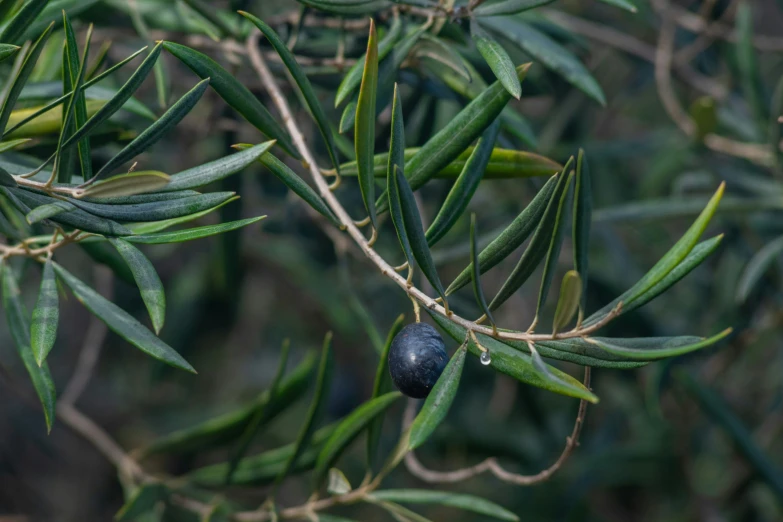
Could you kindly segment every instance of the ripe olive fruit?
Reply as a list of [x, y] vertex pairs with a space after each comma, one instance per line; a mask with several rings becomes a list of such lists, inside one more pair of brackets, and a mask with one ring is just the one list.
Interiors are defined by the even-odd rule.
[[406, 326], [395, 336], [390, 347], [388, 358], [388, 364], [391, 377], [396, 387], [404, 394], [413, 398], [426, 398], [442, 373], [448, 361], [443, 340], [439, 333], [429, 324], [421, 323], [414, 323]]

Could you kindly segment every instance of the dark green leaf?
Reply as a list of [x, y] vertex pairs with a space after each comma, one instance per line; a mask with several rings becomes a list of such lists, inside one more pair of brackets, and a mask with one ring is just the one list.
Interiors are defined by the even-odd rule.
[[243, 11], [238, 12], [252, 22], [264, 35], [269, 41], [284, 63], [300, 90], [325, 142], [327, 151], [335, 168], [339, 170], [339, 162], [335, 145], [328, 119], [309, 80], [297, 62], [293, 54], [272, 28], [256, 17]]
[[43, 408], [47, 430], [50, 431], [55, 417], [56, 390], [48, 366], [45, 361], [40, 367], [36, 362], [31, 346], [30, 335], [30, 322], [21, 298], [17, 280], [11, 268], [5, 263], [1, 263], [0, 268], [2, 279], [2, 292], [3, 306], [6, 312], [7, 326], [20, 357], [29, 375]]
[[191, 215], [214, 207], [235, 197], [235, 192], [216, 192], [164, 201], [123, 205], [113, 205], [88, 202], [76, 199], [68, 199], [73, 205], [94, 215], [117, 220], [143, 222], [171, 219]]
[[506, 521], [513, 522], [520, 520], [518, 516], [502, 507], [483, 498], [477, 496], [446, 491], [442, 491], [407, 489], [391, 489], [389, 490], [379, 490], [372, 493], [372, 497], [377, 500], [393, 501], [397, 503], [420, 504], [433, 504], [451, 507]]
[[0, 166], [0, 186], [11, 187], [16, 187], [17, 184], [13, 176]]
[[538, 7], [554, 2], [554, 0], [500, 0], [493, 2], [484, 2], [472, 11], [478, 17], [488, 16], [509, 15], [515, 14]]
[[172, 54], [180, 60], [202, 79], [209, 79], [212, 87], [218, 94], [222, 98], [243, 117], [254, 126], [279, 144], [288, 154], [298, 159], [300, 157], [287, 134], [276, 120], [253, 94], [230, 73], [209, 57], [199, 52], [184, 46], [170, 42], [164, 42], [163, 46]]
[[[193, 214], [189, 214], [181, 217], [150, 222], [133, 223], [128, 225], [135, 235], [150, 235], [167, 229], [172, 227], [197, 220], [205, 216], [218, 210], [224, 206], [229, 204], [239, 199], [239, 196], [234, 196], [215, 206]], [[182, 199], [178, 197], [169, 199]], [[200, 195], [197, 191], [194, 195]], [[182, 197], [190, 197], [188, 194]]]
[[[472, 82], [472, 76], [464, 58], [454, 49], [452, 44], [444, 42], [442, 39], [425, 32], [417, 43], [412, 52], [412, 56], [419, 61], [424, 61], [423, 65], [428, 65], [430, 61], [436, 62], [450, 69], [455, 73], [463, 77], [465, 81]], [[516, 80], [516, 74], [512, 65], [511, 70]]]
[[[585, 386], [581, 384], [575, 384], [572, 379], [565, 379], [551, 371], [552, 367], [548, 366], [544, 361], [533, 343], [528, 343], [532, 362], [534, 368], [545, 382], [549, 383], [552, 387], [564, 391], [570, 391], [572, 396], [578, 396], [586, 390]], [[586, 396], [583, 400], [587, 400]]]
[[133, 275], [124, 260], [115, 249], [110, 246], [107, 242], [91, 241], [90, 240], [78, 242], [79, 247], [83, 250], [97, 263], [107, 266], [121, 280], [130, 285], [135, 285], [135, 281]]
[[26, 216], [26, 220], [31, 225], [43, 220], [67, 211], [72, 211], [77, 208], [65, 201], [55, 201], [55, 202], [37, 207], [30, 211]]
[[472, 274], [472, 284], [474, 293], [474, 297], [480, 308], [494, 329], [496, 329], [496, 324], [485, 298], [481, 284], [479, 267], [480, 265], [477, 249], [476, 232], [476, 219], [475, 214], [471, 214], [470, 241], [470, 249]]
[[162, 172], [154, 171], [139, 171], [126, 174], [118, 175], [96, 183], [87, 187], [79, 197], [103, 198], [127, 196], [159, 191], [166, 186], [169, 182], [170, 177]]
[[585, 308], [587, 293], [588, 269], [588, 251], [590, 236], [590, 230], [592, 218], [592, 196], [591, 181], [588, 164], [584, 154], [584, 150], [580, 149], [577, 158], [577, 163], [573, 214], [572, 239], [574, 254], [574, 268], [581, 279], [580, 300], [578, 304], [580, 312], [578, 323], [581, 323]]
[[132, 522], [137, 520], [142, 516], [154, 510], [158, 503], [165, 501], [169, 495], [169, 491], [167, 487], [160, 483], [148, 483], [140, 486], [122, 508], [116, 514], [114, 519], [118, 522]]
[[365, 66], [363, 73], [357, 105], [355, 132], [354, 139], [358, 170], [359, 183], [363, 200], [373, 228], [377, 229], [375, 201], [375, 187], [373, 163], [375, 144], [376, 103], [378, 84], [378, 43], [374, 22], [371, 18]]
[[161, 138], [163, 134], [178, 124], [190, 111], [202, 96], [209, 83], [209, 78], [200, 82], [167, 110], [158, 120], [148, 127], [103, 166], [93, 178], [93, 181], [104, 177], [113, 170], [149, 148]]
[[196, 373], [192, 366], [173, 349], [163, 342], [133, 317], [113, 303], [107, 300], [91, 288], [58, 265], [54, 264], [55, 272], [71, 290], [80, 302], [107, 325], [110, 329], [147, 354], [172, 366], [191, 372]]
[[495, 120], [482, 135], [467, 161], [460, 175], [451, 189], [444, 202], [426, 233], [427, 242], [431, 247], [446, 235], [466, 209], [480, 183], [483, 178], [486, 167], [490, 160], [491, 154], [500, 129], [499, 121]]
[[756, 287], [767, 270], [783, 251], [783, 235], [768, 243], [753, 256], [741, 274], [737, 287], [736, 295], [737, 301], [741, 303], [746, 301], [754, 287]]
[[723, 339], [731, 333], [733, 329], [729, 328], [710, 338], [695, 338], [690, 336], [666, 338], [640, 338], [636, 339], [602, 338], [595, 337], [586, 339], [586, 341], [611, 354], [632, 360], [645, 361], [652, 361], [687, 354], [711, 346]]
[[366, 402], [357, 408], [340, 423], [322, 449], [317, 459], [314, 475], [314, 482], [316, 487], [320, 485], [330, 468], [336, 461], [347, 447], [368, 425], [372, 420], [386, 410], [394, 401], [403, 395], [398, 392], [391, 392]]
[[413, 450], [425, 443], [445, 418], [457, 393], [466, 357], [467, 349], [463, 344], [457, 349], [425, 401], [423, 406], [410, 427], [410, 436], [408, 442], [408, 450]]
[[[83, 83], [88, 55], [90, 32], [85, 47], [83, 60], [79, 60], [78, 47], [75, 33], [65, 10], [62, 15], [66, 39], [65, 52], [66, 62], [63, 68], [63, 74], [70, 74], [68, 85], [73, 87], [75, 99], [73, 101], [73, 120], [74, 124], [63, 138], [67, 139], [72, 131], [81, 128], [87, 120], [87, 110], [85, 97], [83, 89]], [[83, 179], [90, 179], [92, 175], [92, 155], [88, 136], [78, 140], [78, 156]], [[58, 180], [62, 182], [71, 182], [70, 175], [66, 178], [58, 176]]]
[[521, 85], [513, 63], [508, 54], [499, 43], [490, 36], [487, 32], [483, 30], [475, 20], [471, 20], [470, 29], [472, 37], [480, 53], [491, 69], [496, 77], [500, 82], [513, 97], [519, 99], [521, 95]]
[[40, 367], [53, 347], [56, 339], [59, 317], [59, 304], [56, 280], [51, 259], [47, 259], [44, 265], [38, 297], [32, 315], [32, 321], [30, 335], [31, 347], [36, 361]]
[[139, 249], [122, 239], [110, 238], [111, 243], [124, 259], [131, 271], [144, 303], [150, 316], [156, 335], [162, 329], [165, 319], [166, 299], [162, 283], [153, 265]]
[[561, 284], [560, 293], [553, 321], [552, 333], [553, 335], [564, 329], [571, 321], [579, 308], [582, 301], [582, 291], [583, 283], [579, 273], [573, 270], [567, 272], [564, 276]]
[[391, 219], [406, 260], [409, 265], [409, 270], [412, 270], [414, 257], [408, 235], [406, 231], [400, 196], [400, 189], [398, 181], [398, 175], [404, 175], [404, 151], [405, 133], [402, 106], [396, 83], [392, 111], [391, 132], [390, 151], [388, 155], [387, 172], [387, 190]]
[[215, 225], [210, 225], [171, 232], [143, 234], [125, 237], [126, 240], [133, 243], [152, 244], [161, 244], [181, 242], [199, 239], [235, 230], [264, 219], [267, 216], [258, 216], [260, 217], [251, 218]]
[[621, 8], [632, 13], [637, 13], [637, 8], [631, 0], [598, 0], [606, 4]]
[[10, 44], [0, 43], [0, 62], [1, 62], [11, 57], [19, 51], [20, 47]]
[[389, 0], [296, 0], [307, 6], [333, 13], [343, 15], [357, 15], [370, 14], [380, 10], [386, 9], [392, 5]]
[[[23, 36], [25, 32], [46, 6], [50, 0], [28, 0], [16, 13], [6, 25], [0, 35], [0, 42], [11, 44], [16, 44], [23, 41]], [[0, 129], [4, 127], [4, 125], [0, 125]]]

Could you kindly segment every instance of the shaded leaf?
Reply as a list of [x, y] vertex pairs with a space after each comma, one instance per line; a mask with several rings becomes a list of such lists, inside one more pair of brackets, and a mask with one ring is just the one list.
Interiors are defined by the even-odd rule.
[[[443, 41], [442, 39], [424, 32], [411, 53], [419, 62], [423, 59], [428, 62], [423, 64], [425, 69], [429, 61], [434, 61], [450, 69], [455, 73], [463, 77], [468, 82], [472, 81], [472, 75], [466, 64], [465, 59], [449, 44]], [[512, 65], [511, 70], [516, 80], [516, 74]]]
[[[63, 138], [67, 139], [73, 131], [83, 126], [87, 120], [87, 110], [83, 85], [89, 49], [91, 32], [88, 32], [83, 58], [79, 60], [78, 47], [75, 33], [65, 10], [62, 14], [66, 42], [64, 53], [63, 75], [69, 75], [68, 80], [64, 85], [74, 89], [73, 110], [73, 123], [70, 128], [66, 126], [67, 132], [61, 139], [60, 154], [62, 154]], [[92, 154], [88, 137], [78, 140], [78, 155], [83, 180], [92, 177]], [[62, 182], [71, 182], [70, 176], [62, 177], [58, 175], [58, 180]]]
[[131, 522], [148, 513], [155, 509], [157, 504], [166, 500], [169, 494], [168, 488], [160, 483], [155, 482], [140, 485], [131, 497], [116, 514], [114, 518], [118, 522]]
[[736, 63], [739, 70], [739, 80], [741, 84], [745, 100], [749, 106], [755, 122], [758, 135], [762, 137], [768, 127], [769, 111], [755, 47], [753, 42], [754, 32], [752, 11], [749, 2], [743, 2], [738, 5], [736, 16], [736, 32], [737, 36], [736, 53]]
[[471, 214], [470, 240], [471, 272], [474, 297], [480, 308], [495, 330], [496, 324], [485, 298], [481, 284], [480, 277], [480, 263], [477, 251], [476, 232], [476, 219], [475, 214]]
[[359, 183], [363, 200], [373, 228], [377, 229], [375, 201], [375, 188], [373, 164], [375, 141], [376, 108], [378, 84], [378, 49], [377, 36], [374, 22], [371, 18], [366, 58], [357, 104], [355, 132], [354, 139], [358, 170]]
[[302, 4], [321, 10], [342, 15], [355, 15], [370, 14], [389, 7], [393, 4], [388, 0], [351, 0], [347, 1], [343, 0], [296, 0]]
[[391, 219], [406, 260], [411, 269], [413, 265], [413, 254], [405, 225], [400, 196], [400, 189], [398, 181], [398, 175], [402, 175], [404, 171], [404, 151], [405, 133], [402, 106], [397, 86], [395, 83], [394, 99], [392, 109], [390, 151], [388, 155], [387, 174], [387, 190]]
[[499, 43], [495, 40], [485, 31], [480, 26], [475, 20], [471, 20], [470, 29], [472, 37], [479, 52], [489, 66], [496, 77], [500, 82], [513, 97], [519, 99], [521, 95], [521, 85], [513, 63], [508, 54]]
[[574, 195], [573, 212], [572, 239], [574, 254], [574, 268], [581, 280], [581, 298], [578, 304], [580, 312], [579, 321], [580, 323], [585, 309], [587, 293], [588, 269], [588, 252], [590, 237], [590, 230], [592, 218], [592, 189], [588, 163], [583, 149], [580, 149], [577, 158], [577, 163]]
[[519, 13], [531, 9], [545, 5], [553, 2], [555, 0], [501, 0], [493, 2], [484, 2], [472, 11], [478, 17], [487, 16], [510, 15]]
[[109, 240], [125, 261], [131, 271], [157, 335], [162, 328], [165, 320], [166, 299], [162, 283], [153, 265], [141, 251], [129, 243], [121, 239], [113, 238]]
[[373, 498], [377, 500], [385, 500], [397, 503], [420, 504], [433, 504], [451, 507], [502, 520], [512, 522], [518, 521], [519, 517], [505, 508], [478, 496], [447, 491], [420, 490], [414, 489], [390, 489], [388, 490], [379, 490], [372, 493]]
[[[49, 0], [28, 0], [24, 4], [7, 23], [0, 34], [0, 42], [11, 44], [16, 44], [22, 41], [25, 32], [28, 28], [48, 4]], [[1, 124], [0, 128], [4, 128]]]
[[759, 283], [766, 272], [772, 264], [783, 252], [783, 235], [768, 243], [754, 255], [744, 269], [737, 284], [736, 297], [737, 301], [741, 303], [746, 301], [752, 291]]
[[20, 49], [20, 47], [15, 45], [0, 43], [0, 62], [1, 62], [11, 57], [17, 53]]
[[36, 361], [40, 367], [53, 347], [56, 339], [59, 319], [59, 304], [56, 279], [50, 258], [44, 264], [38, 297], [33, 311], [30, 334], [31, 347]]
[[104, 198], [135, 195], [150, 192], [156, 192], [165, 187], [169, 183], [170, 177], [164, 173], [156, 171], [139, 171], [126, 174], [115, 176], [91, 185], [84, 190], [80, 197]]

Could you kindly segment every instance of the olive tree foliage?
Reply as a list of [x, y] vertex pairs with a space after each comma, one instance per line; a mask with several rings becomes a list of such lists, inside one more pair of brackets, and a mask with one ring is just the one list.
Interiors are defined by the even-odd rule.
[[[589, 368], [631, 369], [710, 346], [727, 336], [728, 330], [709, 337], [610, 338], [599, 335], [604, 326], [664, 293], [716, 250], [722, 237], [701, 238], [724, 193], [721, 184], [690, 227], [634, 286], [598, 310], [586, 310], [592, 198], [588, 159], [581, 149], [563, 162], [534, 153], [536, 137], [519, 109], [529, 71], [543, 68], [600, 104], [606, 101], [600, 86], [577, 56], [553, 38], [532, 15], [551, 0], [292, 0], [273, 15], [217, 9], [205, 2], [0, 0], [0, 236], [3, 309], [17, 350], [41, 404], [48, 430], [58, 418], [93, 441], [71, 399], [60, 405], [46, 361], [57, 336], [59, 312], [66, 291], [128, 343], [164, 363], [195, 374], [193, 366], [157, 336], [165, 324], [166, 302], [163, 284], [141, 246], [197, 240], [257, 223], [263, 216], [212, 225], [189, 225], [239, 198], [234, 192], [210, 192], [207, 187], [258, 162], [312, 208], [313, 221], [363, 254], [368, 270], [378, 270], [396, 290], [409, 296], [416, 320], [429, 319], [460, 345], [420, 411], [404, 426], [394, 451], [380, 455], [378, 443], [383, 415], [402, 396], [389, 388], [386, 352], [403, 321], [393, 326], [379, 361], [372, 397], [340, 421], [320, 425], [332, 373], [331, 337], [327, 334], [321, 351], [287, 371], [287, 345], [281, 350], [279, 368], [271, 386], [255, 400], [230, 414], [168, 435], [129, 456], [120, 449], [97, 444], [118, 467], [129, 496], [118, 520], [166, 516], [197, 520], [266, 520], [303, 518], [330, 520], [330, 507], [367, 502], [401, 520], [426, 520], [404, 504], [437, 503], [509, 521], [517, 516], [484, 499], [429, 490], [384, 490], [384, 479], [437, 429], [455, 396], [468, 354], [516, 381], [582, 400], [573, 435], [559, 462], [536, 476], [509, 473], [494, 458], [442, 478], [445, 483], [484, 473], [513, 484], [528, 485], [548, 478], [574, 448], [587, 404], [599, 402], [589, 385]], [[177, 173], [133, 169], [132, 162], [178, 125], [209, 88], [259, 133], [257, 143], [236, 145], [237, 152]], [[488, 238], [477, 233], [482, 214], [465, 215], [480, 184], [540, 177], [540, 190], [505, 228]], [[142, 322], [108, 300], [59, 261], [61, 250], [79, 248], [137, 286], [150, 317]], [[91, 49], [92, 27], [78, 20], [81, 12], [97, 2], [127, 18], [149, 44], [108, 67], [105, 49]], [[246, 455], [258, 430], [314, 387], [314, 398], [298, 434], [290, 444], [262, 454]], [[159, 453], [189, 451], [218, 444], [231, 446], [232, 459], [173, 478], [150, 475], [142, 458]], [[406, 121], [421, 91], [458, 102], [460, 109], [444, 127], [424, 141]], [[161, 101], [169, 99], [161, 57], [166, 52], [193, 72], [192, 88], [156, 112], [133, 97], [141, 85], [154, 79]], [[494, 315], [524, 284], [538, 285], [538, 300], [529, 328], [515, 331], [495, 322]], [[462, 230], [471, 260], [452, 281], [444, 281], [433, 258], [441, 240]], [[231, 484], [270, 485], [269, 501], [256, 510], [231, 501], [216, 502], [214, 493]], [[301, 506], [277, 507], [274, 496], [284, 478], [310, 472], [313, 496]], [[353, 485], [338, 468], [341, 455], [361, 435], [367, 435], [367, 474], [363, 482]], [[434, 179], [454, 182], [428, 224], [422, 221], [417, 192]], [[314, 60], [297, 55], [297, 39], [303, 32], [335, 42], [334, 59]], [[495, 295], [485, 295], [480, 278], [509, 257], [517, 262]], [[221, 57], [227, 50], [255, 75], [262, 88], [244, 86]], [[20, 298], [20, 286], [40, 286], [34, 308], [28, 313]], [[584, 383], [558, 368], [553, 361], [566, 361], [586, 367]], [[567, 241], [573, 254], [562, 278], [561, 246]], [[172, 37], [155, 42], [149, 34], [159, 23]], [[56, 66], [59, 81], [40, 81], [41, 72]], [[147, 123], [140, 131], [121, 116], [128, 112]], [[604, 0], [613, 7], [635, 11], [629, 0]], [[101, 86], [102, 79], [125, 77], [116, 89]], [[362, 50], [346, 57], [346, 40]], [[294, 109], [304, 108], [311, 121], [294, 116]]]

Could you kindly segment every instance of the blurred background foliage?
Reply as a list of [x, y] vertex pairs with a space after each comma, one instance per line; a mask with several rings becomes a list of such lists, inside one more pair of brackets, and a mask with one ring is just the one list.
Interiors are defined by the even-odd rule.
[[[610, 325], [604, 336], [709, 335], [731, 325], [736, 330], [727, 341], [699, 353], [629, 371], [595, 369], [592, 385], [602, 402], [590, 408], [580, 447], [560, 472], [543, 485], [522, 489], [482, 476], [452, 487], [498, 502], [527, 521], [783, 521], [783, 174], [779, 117], [783, 112], [783, 3], [772, 0], [632, 0], [636, 14], [594, 1], [562, 0], [518, 16], [580, 57], [605, 93], [605, 106], [538, 64], [529, 71], [520, 101], [511, 101], [527, 123], [502, 146], [535, 151], [562, 163], [581, 146], [589, 158], [593, 183], [594, 214], [588, 310], [596, 310], [636, 281], [684, 231], [722, 179], [728, 192], [709, 230], [726, 234], [717, 252], [664, 297]], [[169, 319], [160, 336], [201, 371], [196, 379], [140, 355], [109, 333], [96, 373], [80, 402], [81, 409], [128, 448], [144, 447], [159, 436], [230, 411], [256, 397], [274, 378], [283, 339], [290, 338], [290, 369], [331, 330], [336, 364], [327, 417], [338, 420], [371, 394], [379, 347], [401, 310], [412, 321], [409, 301], [351, 249], [327, 236], [300, 201], [258, 164], [221, 183], [220, 189], [240, 192], [242, 200], [221, 210], [220, 221], [267, 214], [263, 225], [191, 243], [146, 248], [168, 291]], [[301, 6], [292, 0], [173, 1], [163, 0], [50, 1], [53, 17], [66, 7], [81, 37], [88, 23], [95, 23], [94, 50], [110, 42], [106, 60], [114, 63], [144, 45], [164, 39], [199, 48], [231, 70], [263, 100], [266, 95], [252, 71], [238, 59], [244, 51], [216, 41], [222, 30], [248, 31], [231, 12], [240, 8], [270, 21], [285, 39], [296, 33], [296, 50], [333, 121], [339, 121], [343, 109], [333, 109], [332, 95], [340, 80], [339, 48], [348, 63], [364, 52], [366, 33], [317, 29], [295, 24]], [[6, 349], [0, 351], [0, 520], [110, 520], [124, 499], [115, 471], [91, 446], [60, 424], [47, 437], [37, 407], [13, 391], [21, 363]], [[554, 461], [571, 429], [577, 401], [517, 383], [470, 360], [449, 417], [418, 457], [433, 469], [453, 469], [495, 454], [508, 459], [515, 470], [532, 474]], [[238, 117], [209, 89], [180, 126], [139, 159], [147, 168], [172, 173], [229, 154], [233, 143], [259, 141], [258, 133]], [[440, 65], [424, 58], [399, 76], [406, 89], [409, 143], [421, 143], [451, 120], [462, 105], [452, 91], [430, 74]], [[126, 111], [107, 132], [107, 142], [144, 127], [146, 112], [160, 113], [198, 80], [180, 63], [164, 52], [155, 76], [137, 93], [138, 111]], [[505, 226], [544, 183], [535, 178], [484, 182], [471, 203], [486, 232]], [[63, 306], [57, 348], [48, 359], [55, 381], [67, 382], [92, 321], [81, 306]], [[75, 249], [63, 252], [63, 260], [121, 306], [142, 316], [145, 308], [136, 290]], [[468, 220], [463, 218], [433, 252], [441, 273], [450, 281], [468, 261]], [[303, 399], [260, 432], [251, 452], [279, 447], [293, 439], [309, 402]], [[151, 456], [146, 464], [176, 474], [228, 458], [231, 449], [219, 446], [203, 451]], [[523, 329], [534, 313], [538, 287], [529, 284], [495, 315], [499, 323]], [[53, 37], [33, 80], [41, 85], [59, 81], [60, 39]], [[442, 179], [420, 190], [425, 222], [450, 188]], [[251, 506], [264, 501], [264, 489], [239, 486], [229, 489], [232, 498]], [[340, 465], [348, 477], [361, 477], [363, 448], [358, 444]], [[433, 520], [474, 520], [476, 516], [435, 506], [420, 511]], [[308, 485], [292, 479], [279, 494], [280, 503], [302, 501]], [[386, 422], [382, 444], [394, 444], [402, 408], [397, 404]], [[511, 266], [508, 262], [483, 278], [488, 293], [496, 291]], [[388, 487], [426, 487], [402, 469], [389, 478]], [[455, 45], [470, 46], [454, 25], [448, 23], [441, 33]], [[347, 208], [361, 209], [359, 193], [346, 189]], [[317, 131], [303, 111], [298, 115], [314, 144]], [[513, 63], [529, 62], [531, 56], [511, 47]], [[375, 521], [379, 511], [359, 511], [352, 518]], [[471, 63], [490, 82], [491, 72], [479, 59]], [[36, 285], [23, 288], [26, 303], [35, 302]], [[1, 329], [0, 346], [11, 346], [9, 330]], [[26, 145], [33, 154], [43, 136]], [[324, 16], [308, 9], [305, 20]], [[571, 259], [568, 242], [561, 258]], [[576, 375], [578, 367], [558, 366]]]

